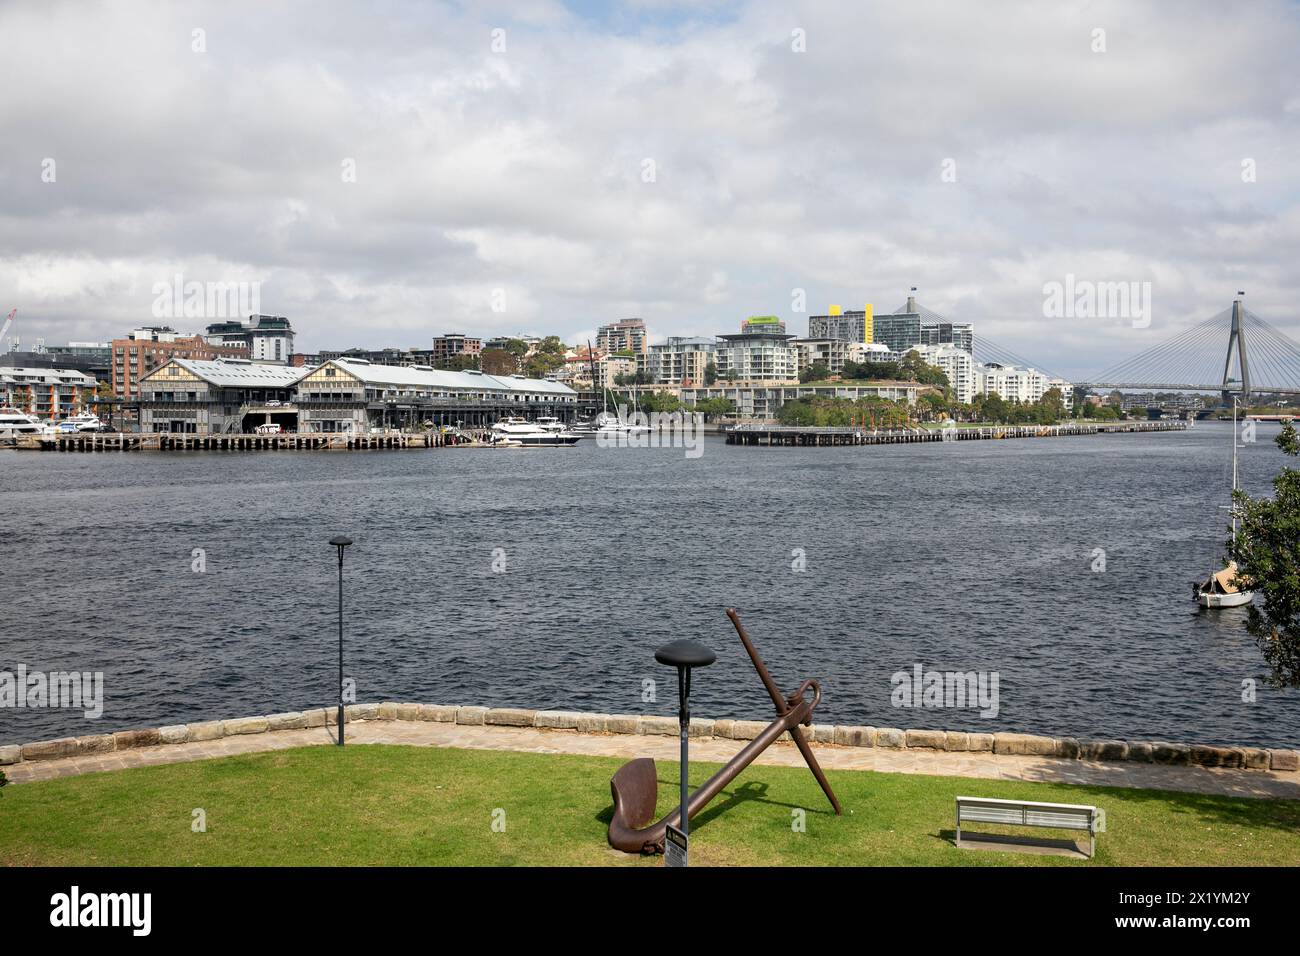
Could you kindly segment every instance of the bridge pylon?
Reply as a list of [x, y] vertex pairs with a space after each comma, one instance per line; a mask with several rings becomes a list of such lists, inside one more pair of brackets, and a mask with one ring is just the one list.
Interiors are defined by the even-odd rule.
[[[1230, 402], [1234, 391], [1238, 392], [1243, 404], [1248, 401], [1250, 392], [1250, 382], [1245, 331], [1245, 317], [1241, 299], [1243, 292], [1238, 292], [1238, 297], [1233, 301], [1230, 332], [1222, 382], [1222, 397], [1225, 404]], [[1234, 344], [1238, 355], [1241, 378], [1235, 389], [1230, 387], [1235, 381], [1230, 377]]]

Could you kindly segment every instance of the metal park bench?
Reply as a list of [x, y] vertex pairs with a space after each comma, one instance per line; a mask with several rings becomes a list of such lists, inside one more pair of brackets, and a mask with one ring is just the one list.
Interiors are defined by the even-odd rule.
[[962, 823], [979, 823], [1075, 830], [1087, 830], [1090, 840], [1087, 858], [1091, 859], [1095, 853], [1095, 842], [1101, 814], [1095, 806], [1063, 804], [1029, 801], [956, 796], [956, 847], [962, 847]]

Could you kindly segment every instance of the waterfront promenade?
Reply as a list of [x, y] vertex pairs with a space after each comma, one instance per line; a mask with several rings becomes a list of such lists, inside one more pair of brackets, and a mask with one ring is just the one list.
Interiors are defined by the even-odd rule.
[[[1166, 790], [1221, 796], [1272, 799], [1300, 799], [1300, 774], [1283, 772], [1115, 761], [1064, 759], [1027, 755], [815, 744], [818, 761], [827, 769]], [[667, 734], [589, 733], [573, 730], [413, 720], [350, 720], [347, 727], [347, 746], [379, 744], [626, 758], [651, 757], [667, 763], [678, 760], [678, 738]], [[19, 763], [3, 768], [13, 784], [137, 767], [186, 762], [237, 755], [334, 744], [336, 728], [325, 726], [228, 735], [218, 738]], [[692, 739], [692, 760], [724, 762], [736, 754], [748, 741], [713, 736]], [[788, 738], [769, 748], [754, 762], [758, 765], [802, 767], [802, 758]]]

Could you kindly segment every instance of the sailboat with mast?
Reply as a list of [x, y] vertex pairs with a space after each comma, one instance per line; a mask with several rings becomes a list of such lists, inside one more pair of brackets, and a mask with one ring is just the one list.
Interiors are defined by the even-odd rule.
[[[1202, 608], [1217, 609], [1243, 606], [1251, 602], [1255, 593], [1242, 586], [1238, 579], [1238, 568], [1234, 561], [1229, 560], [1225, 568], [1211, 575], [1203, 581], [1193, 583], [1195, 598]], [[1237, 431], [1237, 399], [1234, 395], [1232, 432], [1233, 446], [1232, 469], [1232, 489], [1235, 494], [1239, 486], [1238, 475]], [[1237, 533], [1238, 521], [1234, 501], [1232, 505], [1232, 533], [1234, 541]]]
[[[602, 389], [603, 409], [591, 423], [582, 423], [574, 427], [573, 431], [582, 434], [602, 435], [607, 437], [642, 433], [650, 431], [649, 426], [636, 424], [626, 421], [620, 413], [611, 412], [609, 406], [609, 389], [607, 385]], [[597, 379], [595, 364], [594, 351], [589, 340], [588, 349], [593, 385]]]

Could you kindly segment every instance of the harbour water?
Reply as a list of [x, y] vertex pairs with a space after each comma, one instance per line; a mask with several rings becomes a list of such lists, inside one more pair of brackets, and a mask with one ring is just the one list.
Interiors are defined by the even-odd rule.
[[[351, 535], [346, 567], [347, 674], [356, 680], [358, 699], [674, 714], [676, 679], [652, 659], [656, 645], [687, 635], [715, 648], [719, 661], [693, 680], [693, 710], [700, 715], [768, 719], [772, 708], [723, 612], [735, 605], [783, 690], [813, 676], [824, 682], [819, 722], [1300, 747], [1300, 692], [1269, 689], [1242, 611], [1197, 614], [1189, 582], [1220, 565], [1230, 479], [1230, 426], [1200, 422], [1183, 433], [841, 448], [746, 448], [709, 438], [699, 458], [666, 448], [477, 449], [338, 455], [312, 452], [67, 455], [0, 452], [0, 670], [104, 672], [104, 715], [92, 721], [71, 710], [0, 709], [0, 744], [320, 706], [335, 699], [336, 558], [329, 537]], [[891, 705], [891, 675], [918, 665], [934, 670], [998, 672], [998, 714], [984, 719], [975, 709], [902, 709]], [[1256, 443], [1242, 447], [1243, 486], [1263, 494], [1284, 460], [1271, 441], [1277, 425], [1261, 425]], [[1243, 702], [1243, 681], [1257, 681], [1256, 700]]]

